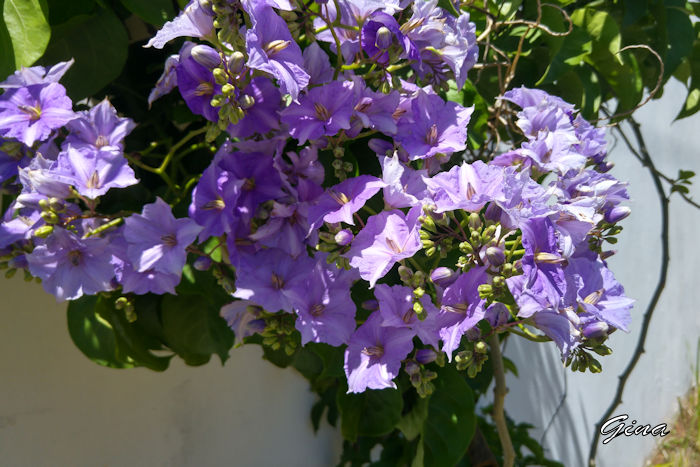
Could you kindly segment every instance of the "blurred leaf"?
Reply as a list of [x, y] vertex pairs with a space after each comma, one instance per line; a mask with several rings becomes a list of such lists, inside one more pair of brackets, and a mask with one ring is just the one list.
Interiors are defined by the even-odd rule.
[[347, 386], [339, 388], [337, 396], [337, 403], [341, 416], [341, 430], [344, 438], [354, 442], [358, 436], [380, 436], [391, 432], [401, 418], [403, 402], [400, 392], [396, 389], [370, 390], [357, 394], [346, 394]]
[[[15, 70], [15, 62], [14, 53], [10, 36], [5, 24], [4, 21], [0, 21], [0, 80], [4, 80], [8, 76]], [[0, 0], [0, 6], [2, 6], [3, 0]]]
[[69, 21], [54, 28], [52, 39], [41, 60], [42, 65], [50, 65], [73, 58], [75, 62], [62, 81], [65, 85], [71, 98], [75, 101], [96, 93], [106, 85], [119, 76], [127, 57], [128, 36], [119, 18], [109, 9], [101, 9], [97, 14], [90, 16], [82, 15], [73, 18]]
[[439, 370], [439, 376], [434, 382], [436, 388], [430, 399], [428, 406], [428, 415], [424, 423], [421, 438], [424, 455], [424, 465], [429, 466], [455, 465], [462, 458], [468, 447], [475, 431], [476, 419], [474, 401], [471, 389], [464, 379], [457, 371], [450, 367]]
[[149, 0], [145, 1], [141, 0], [121, 0], [121, 3], [130, 11], [146, 22], [159, 27], [163, 25], [167, 21], [173, 18], [175, 14], [171, 0]]
[[684, 57], [689, 56], [693, 50], [693, 45], [695, 38], [695, 33], [692, 22], [687, 13], [676, 8], [670, 7], [666, 7], [666, 26], [668, 47], [666, 51], [664, 62], [664, 78], [671, 76], [676, 69], [681, 63]]
[[39, 0], [3, 0], [3, 22], [11, 40], [13, 52], [15, 69], [18, 69], [23, 66], [30, 66], [40, 58], [46, 49], [51, 35], [51, 30]]
[[397, 428], [403, 433], [407, 440], [411, 441], [421, 434], [424, 423], [428, 415], [428, 410], [429, 398], [421, 398], [419, 397], [410, 412], [403, 416], [397, 425]]
[[69, 20], [73, 17], [81, 15], [88, 15], [92, 14], [97, 4], [97, 0], [48, 0], [49, 14], [49, 23], [53, 26], [63, 23]]

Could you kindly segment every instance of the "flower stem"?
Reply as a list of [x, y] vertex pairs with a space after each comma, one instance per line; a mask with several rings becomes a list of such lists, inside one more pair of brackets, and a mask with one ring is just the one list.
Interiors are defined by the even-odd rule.
[[499, 339], [497, 334], [493, 334], [489, 339], [495, 383], [494, 390], [493, 418], [496, 425], [503, 453], [503, 467], [511, 467], [514, 465], [515, 453], [507, 427], [504, 411], [505, 396], [507, 392], [505, 380], [505, 374]]

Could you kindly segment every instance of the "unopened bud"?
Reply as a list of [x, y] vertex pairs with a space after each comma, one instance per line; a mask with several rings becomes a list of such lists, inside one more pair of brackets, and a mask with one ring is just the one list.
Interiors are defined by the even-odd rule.
[[212, 262], [211, 258], [205, 256], [201, 256], [194, 261], [193, 265], [194, 269], [198, 270], [199, 271], [206, 271], [211, 267], [212, 263]]
[[426, 348], [417, 350], [415, 355], [416, 361], [422, 364], [427, 364], [435, 361], [437, 357], [437, 353], [432, 349]]
[[344, 229], [339, 232], [335, 234], [334, 240], [338, 245], [345, 246], [349, 244], [353, 241], [354, 236], [352, 232], [348, 229]]
[[228, 98], [235, 96], [236, 87], [229, 83], [227, 83], [222, 86], [221, 91], [224, 96]]
[[245, 65], [245, 55], [239, 51], [234, 51], [231, 55], [228, 60], [228, 69], [230, 73], [236, 75], [242, 72]]
[[501, 265], [505, 262], [505, 255], [503, 250], [497, 247], [487, 247], [485, 254], [490, 264], [497, 267]]
[[601, 321], [597, 321], [586, 325], [583, 328], [583, 334], [586, 338], [590, 339], [594, 339], [608, 336], [609, 327], [606, 322]]
[[376, 35], [375, 46], [381, 50], [386, 50], [392, 45], [393, 35], [392, 33], [387, 27], [383, 26], [377, 30]]
[[408, 360], [405, 364], [405, 372], [411, 376], [418, 374], [420, 371], [420, 367], [417, 362], [416, 362], [412, 360]]
[[480, 341], [476, 343], [475, 342], [474, 348], [475, 352], [483, 354], [487, 353], [488, 349], [488, 347], [484, 341]]
[[629, 216], [631, 212], [631, 208], [624, 206], [618, 206], [613, 208], [606, 212], [604, 217], [606, 222], [613, 224], [618, 222]]
[[476, 213], [472, 213], [469, 215], [468, 222], [469, 228], [472, 230], [478, 230], [482, 227], [482, 223], [480, 218], [478, 214]]
[[411, 270], [407, 267], [402, 265], [403, 266], [399, 266], [398, 271], [400, 279], [404, 282], [410, 282], [411, 279], [413, 274]]
[[53, 233], [54, 227], [50, 225], [47, 225], [40, 227], [35, 230], [34, 233], [35, 236], [41, 238], [46, 238]]
[[439, 267], [431, 272], [430, 277], [431, 281], [439, 286], [446, 287], [453, 282], [457, 278], [453, 271], [449, 268], [445, 267]]
[[49, 211], [45, 211], [41, 213], [42, 220], [43, 219], [48, 224], [57, 224], [60, 220], [58, 216], [55, 212]]
[[228, 75], [224, 69], [220, 68], [215, 68], [212, 72], [215, 80], [217, 84], [222, 85], [226, 84], [228, 81]]
[[250, 95], [244, 94], [239, 100], [240, 107], [245, 110], [246, 110], [254, 106], [256, 101], [254, 97]]
[[221, 64], [221, 58], [219, 54], [216, 50], [209, 46], [200, 44], [195, 46], [191, 50], [191, 55], [194, 60], [201, 65], [209, 69], [213, 69], [217, 67]]

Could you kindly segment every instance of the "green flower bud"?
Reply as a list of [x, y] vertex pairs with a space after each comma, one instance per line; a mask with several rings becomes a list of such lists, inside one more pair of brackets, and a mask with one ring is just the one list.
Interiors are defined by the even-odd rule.
[[399, 276], [402, 281], [402, 282], [409, 283], [411, 280], [413, 276], [413, 272], [408, 267], [401, 265], [398, 269]]
[[18, 269], [11, 268], [13, 269], [8, 269], [5, 274], [5, 278], [10, 279], [16, 274], [17, 270]]
[[239, 100], [240, 104], [240, 107], [245, 110], [246, 110], [250, 108], [255, 104], [255, 98], [252, 96], [246, 94], [242, 96]]
[[43, 219], [48, 224], [58, 224], [60, 220], [57, 214], [51, 211], [45, 211], [41, 213], [42, 220]]
[[488, 347], [484, 341], [480, 341], [474, 344], [474, 351], [482, 354], [486, 354], [488, 351]]
[[468, 242], [460, 242], [459, 245], [459, 250], [465, 254], [469, 254], [473, 253], [473, 249], [472, 245]]
[[235, 86], [229, 83], [227, 83], [222, 86], [221, 91], [224, 96], [228, 98], [235, 96], [236, 89]]
[[114, 306], [116, 310], [120, 310], [124, 309], [124, 308], [128, 302], [127, 298], [122, 296], [115, 300]]
[[429, 257], [433, 256], [436, 252], [437, 251], [435, 247], [434, 246], [429, 248], [425, 251], [426, 256]]
[[471, 232], [470, 237], [471, 244], [474, 246], [479, 245], [481, 241], [481, 235], [475, 230]]
[[215, 68], [212, 72], [216, 83], [223, 86], [223, 85], [228, 83], [229, 78], [227, 73], [224, 69], [220, 68]]
[[493, 289], [492, 285], [488, 284], [482, 284], [478, 286], [478, 291], [481, 298], [486, 298], [490, 297], [493, 293]]
[[428, 232], [424, 230], [420, 230], [419, 233], [421, 240], [427, 240], [431, 238], [431, 234]]
[[423, 249], [424, 248], [429, 248], [434, 246], [434, 242], [432, 240], [426, 239], [422, 239], [421, 241]]
[[228, 60], [228, 68], [230, 72], [235, 75], [239, 74], [243, 69], [245, 65], [245, 55], [239, 51], [233, 52]]
[[480, 230], [482, 226], [482, 223], [478, 213], [471, 213], [468, 218], [468, 224], [470, 229], [473, 230]]
[[34, 233], [35, 236], [41, 238], [46, 238], [53, 233], [54, 227], [50, 225], [45, 225], [35, 230]]
[[487, 243], [492, 239], [497, 229], [495, 225], [491, 225], [484, 230], [481, 237], [482, 243], [486, 244]]
[[49, 206], [49, 201], [46, 199], [40, 199], [38, 203], [40, 208], [43, 210], [47, 210], [50, 209]]
[[414, 297], [418, 298], [418, 299], [424, 296], [425, 295], [425, 291], [422, 287], [418, 287], [414, 289], [413, 292]]

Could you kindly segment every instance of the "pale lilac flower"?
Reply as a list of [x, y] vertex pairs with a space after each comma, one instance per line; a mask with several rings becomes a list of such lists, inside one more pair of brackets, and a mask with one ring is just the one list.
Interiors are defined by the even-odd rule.
[[243, 339], [257, 333], [261, 333], [265, 329], [266, 325], [264, 319], [262, 319], [262, 309], [254, 303], [246, 300], [237, 300], [229, 304], [223, 306], [220, 311], [220, 316], [225, 319], [229, 327], [234, 331], [235, 339], [234, 346], [239, 346], [243, 344]]
[[385, 184], [383, 189], [383, 193], [385, 204], [394, 208], [400, 208], [411, 207], [422, 203], [428, 196], [428, 192], [426, 184], [424, 180], [428, 174], [426, 170], [416, 170], [407, 165], [403, 164], [399, 159], [398, 154], [394, 153], [393, 157], [380, 157], [380, 161], [382, 166], [382, 180]]
[[176, 38], [185, 36], [203, 38], [213, 33], [213, 12], [202, 7], [201, 0], [190, 0], [181, 13], [173, 20], [165, 23], [153, 38], [152, 37], [145, 47], [154, 47], [161, 50], [168, 42]]
[[78, 117], [67, 124], [69, 132], [65, 142], [77, 149], [87, 148], [94, 150], [108, 150], [123, 151], [123, 139], [132, 131], [135, 125], [132, 119], [118, 117], [116, 110], [106, 98], [87, 112], [82, 112]]
[[384, 211], [369, 218], [366, 225], [357, 235], [347, 256], [350, 260], [350, 265], [358, 269], [361, 277], [369, 282], [371, 287], [390, 270], [397, 261], [411, 257], [422, 248], [419, 235], [420, 225], [418, 218], [421, 214], [421, 208], [418, 206], [411, 209], [407, 215], [398, 210]]
[[134, 214], [126, 218], [123, 233], [128, 244], [127, 257], [137, 272], [144, 272], [153, 268], [157, 272], [180, 275], [185, 264], [187, 255], [186, 248], [194, 242], [202, 228], [189, 218], [176, 219], [173, 215], [169, 205], [158, 197], [155, 202], [144, 206], [142, 214]]
[[345, 361], [344, 368], [348, 383], [348, 393], [362, 392], [369, 389], [397, 388], [393, 380], [400, 371], [401, 363], [413, 348], [413, 333], [410, 329], [382, 326], [380, 313], [375, 312], [359, 327], [351, 337], [345, 353]]
[[43, 243], [36, 246], [32, 253], [27, 255], [29, 270], [35, 277], [41, 278], [44, 289], [55, 296], [58, 301], [73, 300], [85, 295], [92, 295], [112, 288], [111, 281], [114, 276], [114, 269], [110, 262], [112, 255], [109, 238], [91, 237], [82, 240], [75, 234], [64, 229], [56, 227], [51, 235]]
[[10, 89], [0, 96], [0, 136], [17, 139], [30, 147], [37, 141], [44, 141], [51, 135], [52, 131], [63, 126], [78, 116], [72, 110], [72, 102], [66, 95], [64, 87], [57, 83], [52, 82], [47, 84], [38, 84], [25, 87]]
[[384, 185], [382, 181], [370, 175], [360, 175], [348, 179], [326, 190], [311, 208], [309, 214], [312, 229], [316, 228], [324, 222], [332, 223], [343, 222], [354, 226], [353, 214], [360, 210], [370, 198], [374, 196]]
[[503, 198], [503, 180], [504, 176], [503, 169], [486, 164], [480, 161], [476, 161], [471, 164], [464, 163], [459, 166], [455, 166], [447, 172], [441, 172], [431, 178], [423, 177], [429, 194], [436, 207], [435, 211], [438, 213], [460, 209], [475, 212], [480, 210], [489, 201]]
[[69, 61], [59, 62], [48, 69], [41, 66], [26, 67], [22, 67], [7, 78], [4, 82], [0, 83], [0, 89], [7, 89], [25, 87], [30, 85], [51, 83], [52, 82], [57, 83], [74, 63], [74, 59], [71, 58]]
[[105, 150], [101, 151], [90, 150], [88, 145], [81, 151], [69, 145], [67, 150], [59, 155], [58, 164], [62, 170], [56, 171], [54, 175], [56, 179], [64, 183], [72, 185], [82, 195], [90, 199], [94, 199], [105, 194], [110, 188], [123, 188], [138, 183], [133, 170], [128, 164], [126, 158], [118, 152]]

